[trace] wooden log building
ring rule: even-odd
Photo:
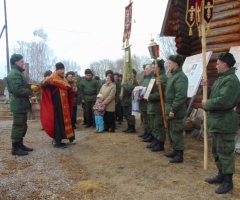
[[[207,67],[207,75],[209,82],[210,87],[214,82],[218,76],[216,68],[215,68],[218,55],[222,52],[230,51],[231,46],[240,46],[240,0],[214,0],[214,12],[212,20],[210,24],[211,33],[207,36],[206,41],[207,47],[207,51],[213,51],[213,53]],[[201,40],[198,35],[198,30],[196,24],[193,27],[193,36],[188,36],[189,28],[185,21],[186,10],[187,0],[169,0],[168,3],[161,31],[160,36],[168,36],[175,37],[175,40],[177,49],[177,53],[185,57],[201,53],[202,49]],[[202,100],[202,87],[200,86],[197,93],[193,106],[195,108],[202,108],[201,102]],[[240,108],[238,108],[238,112],[240,115]]]

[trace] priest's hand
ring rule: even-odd
[[[73,92],[77,92],[77,87],[73,87],[72,90]]]

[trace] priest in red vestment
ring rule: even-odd
[[[65,148],[67,144],[62,143],[62,139],[68,139],[72,143],[75,138],[75,136],[71,120],[71,115],[73,107],[74,99],[74,95],[77,90],[77,87],[71,87],[67,81],[64,75],[64,65],[60,62],[56,64],[56,69],[51,75],[51,76],[46,78],[42,83],[40,114],[41,123],[44,129],[49,136],[53,138],[53,142],[52,143],[54,147],[59,148]]]

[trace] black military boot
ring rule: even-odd
[[[153,134],[149,134],[149,137],[145,139],[142,139],[143,142],[153,142],[151,141],[155,138],[151,135]]]
[[[128,123],[128,127],[124,130],[121,132],[125,132],[129,130],[130,129],[130,125]]]
[[[33,151],[33,148],[30,148],[24,145],[23,142],[23,138],[22,138],[19,144],[19,146],[22,150],[27,151]]]
[[[92,127],[91,126],[91,122],[88,120],[86,121],[87,123],[85,127],[86,128]]]
[[[20,148],[21,142],[20,140],[20,142],[16,142],[12,143],[12,155],[24,156],[29,154],[28,153],[28,152],[23,150],[23,149]]]
[[[85,116],[82,124],[82,125],[86,125],[87,124]]]
[[[150,136],[150,133],[147,133],[145,136],[141,137],[143,139],[141,140],[146,139]]]
[[[233,189],[233,183],[232,178],[233,174],[225,174],[224,180],[221,186],[214,191],[219,194],[223,194],[227,193]]]
[[[110,132],[115,132],[115,125],[116,127],[115,123],[111,125],[110,128]]]
[[[183,161],[183,150],[176,150],[176,154],[170,161],[170,163],[182,163]]]
[[[145,130],[143,134],[137,136],[139,137],[143,137],[147,135],[148,134],[146,129],[143,130]]]
[[[135,127],[135,125],[130,125],[130,130],[129,128],[126,132],[125,130],[125,133],[135,133],[136,132]]]
[[[160,141],[158,141],[157,144],[158,145],[156,145],[152,148],[151,149],[152,152],[163,151],[164,151],[164,142]]]
[[[223,183],[225,175],[223,174],[221,170],[219,170],[218,173],[218,175],[212,178],[209,178],[205,179],[205,182],[208,182],[210,184],[219,183]]]
[[[157,146],[158,140],[154,138],[152,142],[148,145],[147,144],[146,148],[153,148],[156,144]]]
[[[172,158],[175,156],[176,156],[176,151],[174,150],[171,152],[165,153],[164,156]]]

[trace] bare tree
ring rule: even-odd
[[[26,63],[29,63],[29,75],[31,80],[34,81],[39,82],[42,80],[43,74],[46,70],[52,69],[52,67],[56,62],[57,58],[54,54],[52,50],[50,48],[47,43],[47,35],[42,28],[38,30],[35,30],[33,33],[34,36],[31,42],[19,41],[17,43],[13,48],[13,53],[18,53],[22,54]]]
[[[108,70],[113,70],[111,71],[116,72],[115,69],[116,69],[115,64],[115,62],[107,59],[102,59],[104,60],[97,61],[90,63],[90,65],[89,69],[91,69],[94,75],[96,75],[100,77],[100,79],[104,79],[105,77],[105,72]]]
[[[75,73],[77,76],[78,72],[80,72],[81,68],[82,67],[75,62],[76,61],[66,60],[62,60],[60,61],[64,64],[65,70],[65,72],[72,71],[77,72],[77,74]]]
[[[167,60],[168,59],[170,55],[175,54],[176,54],[176,50],[177,48],[175,47],[176,43],[175,42],[175,38],[173,37],[158,37],[157,40],[160,46],[160,58],[163,58],[161,59]]]

